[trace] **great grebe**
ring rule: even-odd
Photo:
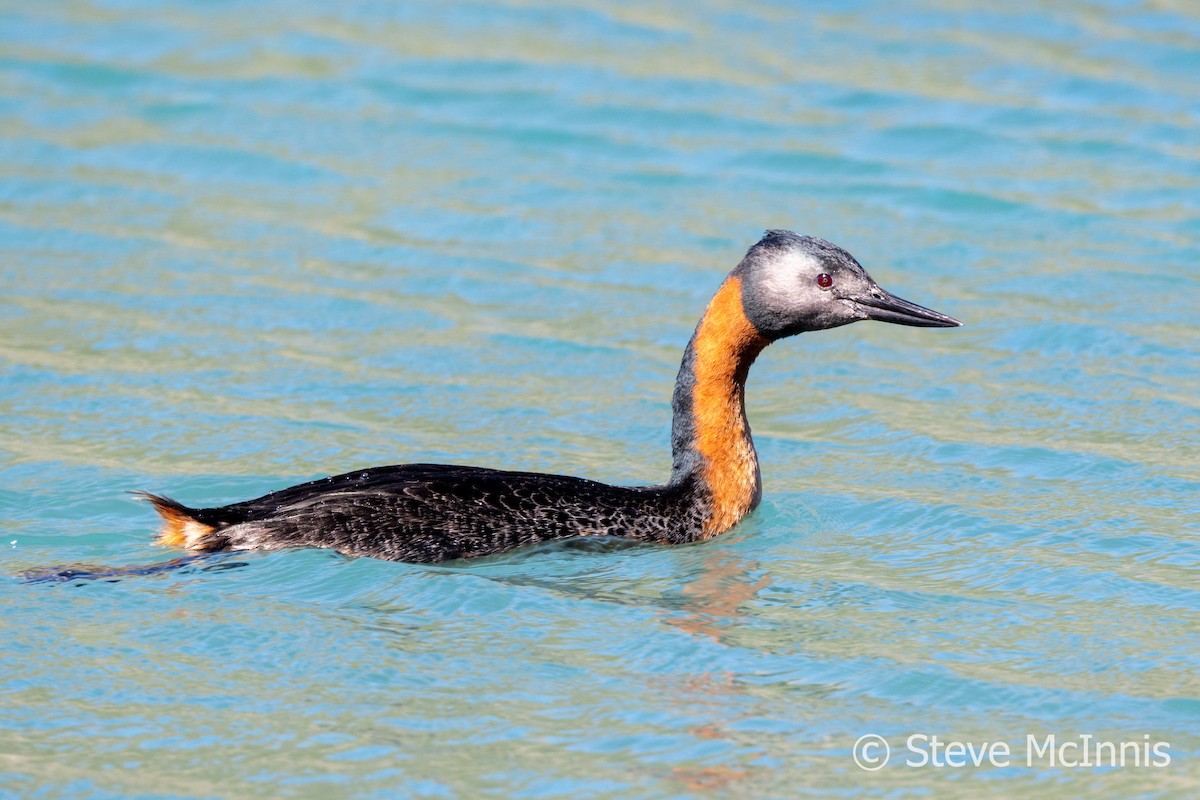
[[[672,472],[666,484],[636,487],[614,486],[574,477],[434,464],[410,464],[366,469],[297,485],[251,500],[213,508],[191,508],[165,497],[144,493],[164,519],[158,543],[200,552],[298,547],[328,548],[347,555],[411,562],[433,562],[491,554],[546,540],[595,535],[625,537],[666,544],[702,541],[728,531],[756,507],[761,499],[760,470],[744,408],[744,388],[750,366],[765,346],[781,338],[869,319],[920,327],[954,327],[962,324],[953,318],[901,299],[880,288],[851,254],[828,241],[783,230],[769,230],[748,252],[715,293],[687,346],[673,393]]]

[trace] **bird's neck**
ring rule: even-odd
[[[673,395],[673,469],[670,484],[679,485],[692,480],[702,494],[698,500],[706,505],[701,535],[703,539],[727,531],[754,508],[762,495],[758,462],[744,408],[744,388],[750,366],[769,341],[758,332],[743,311],[741,279],[730,275],[712,299],[686,350]]]

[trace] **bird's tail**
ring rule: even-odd
[[[156,543],[161,545],[196,550],[207,550],[212,549],[206,540],[215,529],[213,526],[200,521],[196,518],[196,511],[171,499],[145,492],[138,491],[133,494],[151,502],[162,519],[163,524]]]

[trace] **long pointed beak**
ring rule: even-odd
[[[957,327],[963,325],[960,321],[948,316],[900,298],[876,286],[871,293],[864,296],[853,298],[853,302],[864,309],[869,319],[916,327]]]

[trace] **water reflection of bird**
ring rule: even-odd
[[[411,464],[372,468],[297,485],[251,500],[213,508],[190,508],[164,497],[144,493],[165,520],[159,543],[199,551],[264,549],[300,546],[328,548],[347,555],[415,562],[432,562],[496,553],[530,543],[588,535],[620,536],[667,544],[705,540],[727,531],[756,507],[762,494],[759,467],[744,409],[744,387],[750,365],[769,343],[785,337],[869,319],[921,327],[960,326],[957,320],[898,298],[878,286],[849,252],[821,239],[773,229],[754,245],[718,289],[687,346],[673,393],[673,469],[666,484],[638,487],[613,486],[574,477],[433,464]]]

